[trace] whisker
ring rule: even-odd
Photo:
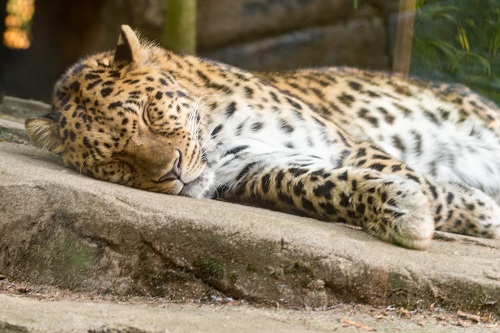
[[[83,166],[90,157],[93,157],[95,160],[96,158],[95,154],[90,154],[89,156],[85,158],[83,162],[82,162],[80,166],[79,173],[82,174],[82,170]]]

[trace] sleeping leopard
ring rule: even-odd
[[[500,109],[463,86],[427,82],[395,75],[345,68],[304,69],[281,73],[252,72],[193,56],[176,54],[144,41],[128,26],[124,24],[115,50],[91,56],[73,64],[54,86],[53,110],[46,116],[26,119],[26,130],[32,141],[58,155],[65,165],[94,178],[156,192],[199,198],[216,198],[360,227],[379,239],[412,249],[425,249],[430,243],[435,230],[488,238],[500,238]]]

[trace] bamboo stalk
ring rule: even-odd
[[[196,0],[165,0],[164,26],[160,42],[162,46],[175,52],[180,53],[196,54],[196,24],[197,2]]]
[[[395,43],[393,63],[393,71],[405,75],[409,74],[411,60],[412,46],[414,30],[416,0],[399,0],[399,9],[397,21],[396,38]]]

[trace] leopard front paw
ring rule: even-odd
[[[404,180],[398,177],[397,181],[386,179],[381,183],[380,190],[380,202],[372,208],[373,212],[373,216],[367,216],[367,223],[364,225],[368,232],[383,240],[409,248],[418,249],[424,249],[429,246],[434,232],[434,222],[427,196],[422,192],[418,183],[412,181]]]

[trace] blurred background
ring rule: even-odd
[[[408,74],[432,80],[463,83],[500,104],[500,0],[200,0],[11,0],[0,0],[0,94],[41,100],[50,102],[53,85],[65,68],[83,56],[115,47],[121,24],[129,24],[149,39],[178,52],[188,52],[248,69],[273,71],[309,67],[332,66],[348,66]]]

